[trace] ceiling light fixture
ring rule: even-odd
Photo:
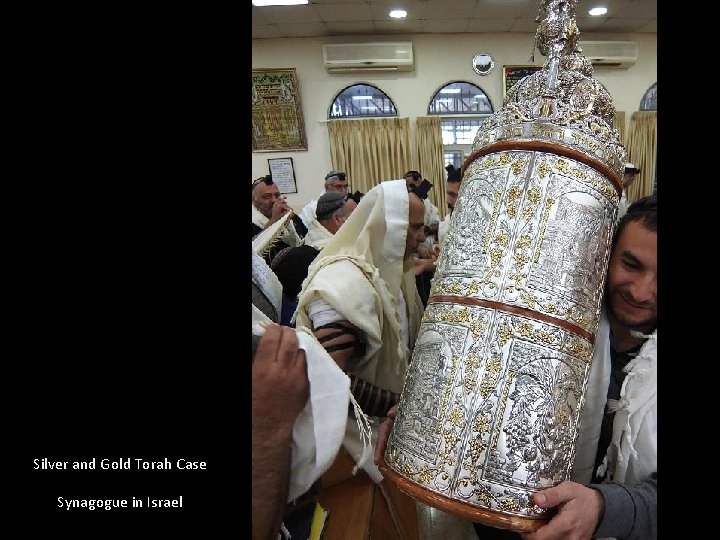
[[[608,12],[606,7],[595,7],[591,9],[590,9],[588,13],[592,16],[599,16],[604,15]]]
[[[399,9],[395,9],[391,11],[390,10],[389,16],[393,18],[404,18],[407,16],[407,12],[404,10]]]
[[[299,5],[307,5],[309,0],[252,0],[252,4],[256,6],[276,6]]]

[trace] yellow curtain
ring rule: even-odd
[[[628,202],[633,202],[642,197],[652,194],[655,177],[657,142],[657,111],[637,111],[632,114],[628,130],[626,147],[627,151],[627,160],[641,169],[638,176],[628,189],[627,194]]]
[[[335,120],[329,120],[328,126],[332,165],[334,169],[343,171],[347,174],[351,193],[357,190],[364,193],[382,181],[402,178],[404,173],[411,168],[410,122],[408,118],[395,118],[382,118]]]
[[[416,144],[418,163],[417,168],[426,179],[434,185],[428,196],[439,210],[441,219],[445,217],[447,209],[445,187],[446,172],[444,168],[444,155],[440,117],[436,116],[418,117],[416,121]]]
[[[624,145],[626,142],[626,118],[625,111],[616,111],[614,116],[613,127],[615,128],[619,135],[620,142]]]

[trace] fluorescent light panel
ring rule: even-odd
[[[352,96],[352,100],[368,100],[372,99],[372,96],[363,95],[359,95],[357,96]]]
[[[407,16],[407,12],[405,10],[399,9],[395,9],[389,12],[389,16],[393,18],[404,18]]]
[[[303,5],[308,4],[308,0],[252,0],[252,4],[259,7],[266,6],[276,6],[299,5]]]
[[[461,92],[461,89],[457,88],[445,88],[440,91],[440,93],[445,94],[457,94]]]
[[[590,9],[588,13],[592,16],[599,16],[604,15],[608,12],[606,7],[595,7],[591,9]]]

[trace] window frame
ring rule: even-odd
[[[657,80],[646,90],[640,102],[639,109],[641,111],[657,111]],[[654,108],[647,108],[646,105],[649,104],[654,104]]]
[[[442,117],[451,116],[462,116],[466,115],[471,116],[483,115],[488,116],[494,113],[495,111],[492,101],[487,93],[479,86],[469,81],[463,80],[453,80],[442,85],[432,94],[427,109],[428,116],[438,116]],[[439,95],[450,86],[455,85],[462,85],[460,84],[469,86],[482,95],[487,103],[489,111],[458,110],[439,112],[434,112],[433,109],[437,109],[436,100],[443,99],[455,99],[455,106],[458,102],[467,105],[464,99],[462,88],[459,92],[453,92],[451,95],[456,93],[461,95],[459,98],[446,97],[440,98]],[[456,90],[456,88],[451,89]]]
[[[358,81],[344,87],[335,94],[330,103],[327,114],[327,120],[346,119],[380,118],[393,117],[399,117],[398,108],[394,101],[388,93],[376,85],[363,81]],[[357,86],[361,86],[370,87],[382,95],[389,101],[394,113],[370,114],[349,114],[333,115],[333,109],[336,103],[343,93]],[[342,104],[338,106],[342,109]],[[364,94],[357,94],[359,96]],[[352,103],[351,98],[350,99],[350,103]]]

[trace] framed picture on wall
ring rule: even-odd
[[[297,193],[296,179],[294,171],[293,160],[290,156],[286,158],[282,158],[268,159],[270,173],[273,181],[278,187],[280,194],[293,193]]]
[[[276,69],[252,69],[252,152],[263,152],[307,150],[307,142],[297,76],[295,68]]]
[[[503,97],[505,97],[510,89],[518,82],[527,76],[543,68],[541,65],[503,65]]]

